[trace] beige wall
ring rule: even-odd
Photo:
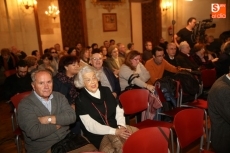
[[[58,2],[57,0],[53,0],[51,4],[51,1],[43,0],[38,0],[38,14],[40,29],[42,45],[43,50],[47,48],[54,47],[54,44],[58,43],[61,45],[61,49],[63,47],[62,44],[61,28],[60,23],[60,19],[58,15],[54,20],[53,18],[46,15],[45,12],[47,9],[48,11],[48,6],[52,4],[58,7]]]
[[[126,46],[131,40],[130,12],[129,4],[128,0],[122,5],[119,6],[115,6],[115,9],[112,9],[110,13],[116,13],[117,15],[117,31],[111,32],[103,32],[102,17],[102,13],[109,13],[107,10],[102,8],[102,6],[94,6],[91,2],[91,0],[87,0],[85,1],[86,7],[87,27],[88,33],[88,42],[90,46],[93,43],[98,43],[99,46],[103,45],[103,41],[113,39],[118,43],[122,43]]]
[[[17,0],[7,0],[5,5],[4,0],[1,0],[0,3],[0,49],[3,48],[9,48],[12,46],[17,46],[17,48],[24,51],[28,54],[30,54],[32,50],[38,49],[37,38],[34,16],[33,11],[32,9],[26,10],[22,7],[19,5]]]
[[[132,36],[135,49],[136,50],[142,52],[143,52],[142,31],[142,24],[141,19],[142,21],[141,8],[141,3],[131,3],[131,7],[132,21]]]

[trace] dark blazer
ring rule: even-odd
[[[180,65],[181,67],[190,69],[194,70],[198,70],[199,67],[195,62],[191,56],[187,56],[187,55],[180,52],[179,53],[176,57],[176,61],[179,67]]]
[[[115,76],[112,71],[108,68],[107,67],[103,67],[103,70],[106,76],[107,76],[107,80],[108,79],[110,84],[112,88],[112,92],[115,92],[118,96],[120,94],[121,90],[119,82],[119,79],[115,77]]]

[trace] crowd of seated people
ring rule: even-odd
[[[74,47],[66,47],[61,50],[60,44],[56,44],[52,47],[46,49],[40,58],[40,52],[36,50],[29,55],[24,55],[22,51],[18,50],[16,47],[12,47],[12,51],[6,48],[1,49],[0,64],[4,71],[14,69],[17,73],[5,79],[4,86],[6,99],[8,100],[15,94],[26,91],[32,91],[30,75],[41,69],[47,69],[52,73],[53,91],[59,92],[63,94],[70,106],[75,110],[78,117],[77,121],[70,121],[71,125],[70,130],[74,133],[80,134],[80,127],[86,137],[99,149],[101,141],[104,135],[108,134],[119,135],[123,134],[123,137],[128,138],[130,134],[125,132],[126,123],[125,123],[123,110],[119,106],[117,101],[121,92],[125,91],[127,86],[129,86],[129,80],[132,75],[138,75],[130,82],[141,88],[144,88],[154,92],[154,85],[155,81],[165,76],[172,76],[182,70],[202,72],[202,70],[215,68],[217,72],[217,78],[228,72],[230,64],[230,54],[219,48],[218,55],[216,49],[213,52],[210,48],[211,40],[208,40],[207,43],[196,43],[193,48],[193,53],[190,52],[191,48],[185,40],[179,44],[179,48],[172,42],[167,43],[163,47],[157,46],[153,47],[151,40],[145,43],[143,54],[139,51],[134,50],[133,43],[129,43],[129,51],[127,52],[124,43],[119,43],[115,44],[115,40],[111,39],[110,41],[104,41],[102,46],[98,49],[98,44],[94,43],[88,47],[84,47],[79,43]],[[107,108],[108,118],[102,118]],[[224,48],[229,41],[227,39],[222,48]],[[117,130],[118,125],[123,127]],[[214,54],[218,57],[213,57]],[[87,103],[81,103],[87,101]]]

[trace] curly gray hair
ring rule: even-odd
[[[85,87],[83,76],[83,75],[87,73],[94,72],[98,81],[100,80],[99,74],[94,67],[90,66],[91,65],[87,65],[83,67],[82,67],[75,78],[74,83],[77,88],[81,88]]]

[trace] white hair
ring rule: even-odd
[[[83,75],[87,73],[94,72],[98,81],[100,80],[99,75],[99,74],[94,67],[90,66],[91,65],[87,65],[83,67],[82,67],[75,78],[74,83],[77,88],[81,88],[85,87],[83,76]]]
[[[188,41],[184,41],[179,44],[179,49],[181,50],[184,46],[188,46],[190,45],[186,42]]]

